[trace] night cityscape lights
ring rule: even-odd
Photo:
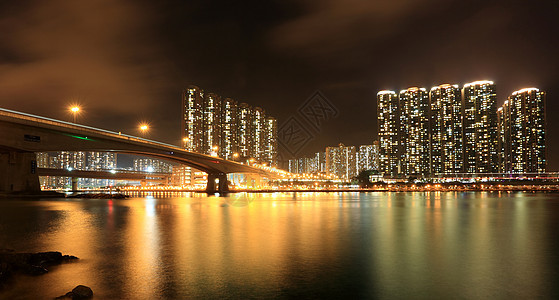
[[[190,151],[206,154],[217,152],[217,156],[230,160],[248,161],[252,158],[257,161],[273,166],[277,166],[277,122],[275,118],[266,115],[264,110],[258,107],[254,108],[245,103],[241,103],[229,98],[224,99],[213,93],[206,93],[198,87],[190,86],[183,93],[183,110],[182,131],[185,148]]]
[[[535,88],[522,89],[513,93],[501,108],[497,109],[496,85],[491,81],[477,81],[464,85],[461,91],[457,85],[445,84],[433,87],[428,94],[425,89],[416,87],[403,90],[397,95],[392,91],[381,91],[377,93],[379,150],[379,171],[388,178],[415,176],[424,178],[457,174],[522,173],[546,173],[546,141],[545,92]]]

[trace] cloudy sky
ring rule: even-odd
[[[136,134],[138,121],[145,120],[152,124],[151,138],[173,143],[180,141],[180,92],[186,85],[195,84],[206,90],[263,108],[282,122],[297,114],[297,109],[318,89],[339,112],[336,118],[324,122],[319,129],[313,129],[311,141],[300,151],[301,156],[341,142],[351,145],[370,144],[376,137],[376,93],[382,89],[400,90],[412,86],[428,87],[444,83],[462,84],[486,78],[497,82],[499,105],[515,90],[530,86],[548,91],[549,156],[551,169],[559,170],[559,159],[552,156],[559,148],[559,122],[552,117],[559,109],[557,102],[559,91],[559,0],[490,1],[414,0],[371,1],[361,0],[250,1],[203,0],[181,1],[138,1],[106,0],[84,1],[41,1],[23,0],[0,4],[0,107],[67,120],[71,119],[66,106],[75,102],[82,104],[84,112],[78,121],[89,125]]]

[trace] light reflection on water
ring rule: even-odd
[[[89,285],[99,299],[210,298],[439,298],[557,298],[559,291],[554,285],[559,275],[559,246],[556,236],[559,229],[559,196],[552,194],[526,193],[489,193],[431,192],[405,193],[388,192],[384,193],[309,193],[233,194],[228,197],[209,197],[198,194],[184,193],[167,199],[155,194],[141,198],[121,200],[88,199],[22,200],[0,200],[0,248],[12,248],[21,251],[59,251],[81,257],[78,262],[54,267],[44,276],[18,279],[14,285],[0,293],[0,298],[15,299],[51,298],[63,294],[79,284]]]

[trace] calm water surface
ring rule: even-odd
[[[59,251],[80,257],[79,261],[52,267],[47,275],[36,277],[19,276],[14,284],[0,293],[0,299],[50,299],[63,294],[79,284],[91,286],[97,299],[248,298],[321,298],[401,299],[418,298],[508,299],[559,298],[559,194],[529,193],[312,193],[236,194],[229,197],[211,197],[188,193],[165,197],[158,195],[123,200],[85,199],[0,200],[0,248],[11,248],[20,251]]]

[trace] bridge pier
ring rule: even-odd
[[[39,193],[41,192],[37,170],[36,154],[32,152],[5,151],[7,152],[0,152],[0,193]]]
[[[227,175],[224,173],[220,173],[214,174],[208,173],[207,178],[206,194],[213,194],[218,193],[223,194],[229,192],[229,188],[228,184]],[[217,180],[218,182],[215,181]]]
[[[75,177],[71,177],[71,191],[74,192],[78,192],[78,182],[79,178]]]

